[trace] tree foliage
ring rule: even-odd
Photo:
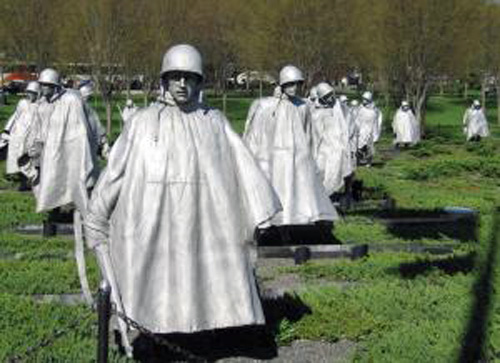
[[[207,79],[216,89],[224,90],[227,79],[236,71],[253,70],[277,73],[280,67],[288,63],[296,64],[306,72],[308,85],[323,79],[338,80],[352,70],[361,71],[368,87],[385,94],[387,100],[400,101],[403,97],[411,101],[421,121],[425,121],[425,107],[429,88],[439,79],[459,78],[467,80],[472,75],[500,75],[499,37],[500,15],[499,6],[483,0],[229,0],[147,0],[85,0],[0,0],[0,45],[7,59],[35,64],[39,69],[55,62],[61,66],[79,62],[92,65],[94,78],[105,98],[111,99],[110,79],[120,76],[127,85],[132,77],[141,76],[147,96],[157,86],[159,66],[162,54],[172,43],[189,42],[198,46],[205,55]]]

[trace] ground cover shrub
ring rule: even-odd
[[[67,306],[56,304],[42,304],[33,302],[30,298],[0,293],[0,361],[5,361],[13,355],[23,353],[29,346],[34,346],[43,339],[52,335],[54,331],[67,328],[75,322],[77,322],[76,326],[48,347],[38,350],[25,361],[32,362],[89,362],[94,360],[96,349],[96,314],[85,305]],[[109,362],[124,362],[128,360],[119,354],[113,346],[110,350]]]
[[[500,175],[500,157],[488,157],[486,158],[473,158],[458,160],[460,159],[441,159],[428,161],[405,167],[404,174],[407,179],[413,180],[422,181],[444,177],[454,177],[459,176],[463,173],[477,173],[485,177],[494,178],[498,178]]]
[[[47,239],[40,236],[28,235],[21,235],[10,232],[0,232],[0,258],[12,258],[17,255],[19,259],[28,260],[34,260],[51,258],[66,259],[73,259],[74,243],[71,238],[62,238],[60,237]]]
[[[366,243],[384,243],[399,242],[399,240],[395,239],[388,233],[385,225],[372,219],[366,217],[354,216],[349,215],[335,224],[334,233],[335,237],[345,243],[353,243],[357,244]]]
[[[9,191],[9,192],[0,193],[0,230],[5,230],[10,229],[19,224],[40,224],[44,218],[44,214],[35,213],[35,202],[31,193],[21,193]]]
[[[468,313],[470,299],[468,295],[473,276],[458,275],[453,277],[445,276],[435,276],[431,283],[427,277],[410,280],[393,279],[388,281],[375,279],[370,283],[359,284],[347,289],[342,290],[336,287],[328,287],[312,286],[305,291],[300,293],[300,297],[313,312],[296,323],[287,322],[283,331],[289,341],[299,338],[333,341],[348,339],[360,342],[362,348],[358,350],[356,359],[360,361],[414,361],[419,362],[438,361],[456,356],[464,326]]]
[[[377,253],[361,259],[353,261],[345,260],[340,260],[336,262],[322,262],[308,263],[302,266],[281,268],[281,272],[296,273],[306,281],[324,280],[331,281],[370,282],[383,279],[396,280],[403,278],[410,278],[410,272],[412,277],[423,276],[445,276],[462,272],[467,274],[473,271],[475,261],[474,256],[474,252],[477,247],[469,246],[462,252],[446,256],[418,255],[402,252],[393,252]]]
[[[76,293],[80,293],[80,284],[76,267],[76,262],[72,260],[63,261],[55,259],[46,259],[44,260],[0,260],[0,293],[7,293],[20,295],[43,294],[55,294]],[[90,254],[87,258],[87,273],[92,290],[96,292],[99,282],[99,272],[95,261]]]
[[[398,208],[431,210],[451,206],[471,207],[480,211],[480,243],[454,243],[455,254],[444,256],[416,255],[405,253],[373,253],[368,257],[355,261],[309,263],[303,266],[280,269],[279,273],[297,275],[306,284],[296,294],[312,310],[299,321],[281,320],[276,338],[278,344],[287,344],[296,339],[317,339],[333,341],[345,338],[356,341],[358,349],[355,360],[365,362],[425,362],[456,361],[471,315],[471,310],[476,294],[474,288],[489,252],[486,246],[492,226],[492,213],[500,194],[496,150],[500,128],[492,123],[493,141],[484,140],[477,144],[466,144],[461,129],[461,118],[467,105],[461,98],[430,97],[426,139],[416,148],[392,153],[392,134],[388,131],[390,115],[385,115],[385,133],[377,146],[376,167],[358,169],[357,175],[370,190],[370,197],[382,198],[385,194],[395,199]],[[55,329],[64,327],[74,315],[78,319],[85,307],[66,307],[55,304],[35,304],[23,295],[54,293],[77,293],[80,289],[75,262],[63,257],[73,252],[73,241],[65,238],[43,239],[37,236],[19,236],[12,231],[12,227],[22,223],[39,223],[44,216],[35,214],[31,195],[8,191],[0,194],[0,253],[23,253],[21,260],[0,260],[0,362],[14,352],[21,351]],[[75,331],[34,356],[32,362],[69,362],[92,361],[95,356],[95,331],[92,318]],[[341,240],[356,243],[411,243],[415,241],[395,237],[381,224],[373,219],[376,210],[365,209],[359,213],[349,213],[335,225],[335,233]],[[500,304],[497,298],[491,309],[485,356],[492,361],[500,351]],[[227,98],[227,114],[235,129],[241,134],[251,98]],[[89,275],[94,291],[99,279],[94,259],[89,252]],[[119,116],[113,108],[113,135],[119,134]],[[222,109],[222,98],[207,97],[208,104]],[[0,188],[15,186],[2,178],[4,165],[0,163]],[[418,240],[430,244],[454,241],[443,239]],[[113,350],[110,361],[126,361]],[[407,171],[417,168],[416,179],[407,177]],[[0,107],[0,123],[8,113],[6,108]],[[104,123],[104,107],[99,103],[98,110]],[[499,291],[498,267],[495,290]]]

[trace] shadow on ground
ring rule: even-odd
[[[408,279],[412,279],[420,275],[423,275],[434,270],[439,270],[448,275],[454,275],[458,273],[469,273],[474,269],[476,261],[476,253],[472,252],[464,256],[452,256],[440,259],[435,259],[431,260],[427,259],[409,263],[403,263],[396,269],[392,269],[391,272],[396,272],[403,278]]]
[[[493,357],[489,356],[486,345],[488,332],[488,325],[491,315],[491,311],[495,300],[495,268],[497,268],[499,251],[500,235],[500,209],[497,209],[495,215],[491,237],[488,248],[486,252],[484,264],[482,264],[481,272],[473,288],[474,302],[471,309],[469,320],[463,339],[459,362],[463,363],[474,362],[482,362],[493,361]]]
[[[278,349],[275,340],[279,325],[284,318],[290,321],[299,321],[304,315],[312,313],[310,309],[298,296],[286,294],[281,296],[263,298],[262,302],[267,324],[261,327],[254,326],[216,330],[212,331],[190,334],[175,334],[157,335],[161,338],[200,358],[200,361],[215,361],[219,359],[234,357],[246,357],[262,360],[276,358]],[[152,338],[141,334],[134,342],[134,358],[141,362],[149,362],[194,361],[194,358],[188,359],[183,355],[155,342]]]
[[[369,208],[350,212],[349,214],[377,219],[387,227],[387,231],[397,238],[408,240],[431,239],[440,239],[444,238],[456,240],[463,242],[477,241],[479,221],[479,214],[472,210],[456,208],[451,208],[447,210],[441,209],[410,209],[398,208],[390,209]]]

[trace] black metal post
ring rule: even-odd
[[[109,336],[109,327],[111,306],[110,303],[111,287],[107,281],[103,280],[98,291],[97,303],[98,319],[98,333],[97,356],[97,363],[108,363]]]

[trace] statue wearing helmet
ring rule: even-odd
[[[283,206],[283,211],[278,214],[270,221],[272,225],[277,226],[283,241],[288,243],[292,240],[290,225],[303,225],[316,224],[321,227],[325,239],[332,239],[331,233],[332,223],[338,216],[317,174],[312,152],[312,131],[310,106],[298,96],[299,87],[304,79],[301,71],[295,66],[287,65],[280,72],[279,81],[282,92],[278,97],[267,97],[256,100],[250,108],[247,118],[244,139],[262,169],[277,192]],[[261,237],[265,238],[266,231],[260,231]]]
[[[375,143],[379,140],[382,128],[382,113],[376,106],[373,101],[373,94],[367,90],[362,96],[362,103],[356,111],[355,120],[357,131],[358,129],[357,154],[358,164],[370,166],[375,152]]]
[[[40,176],[36,194],[37,204],[37,212],[49,211],[73,203],[79,211],[85,211],[87,200],[87,189],[93,186],[98,174],[96,159],[96,154],[92,151],[91,142],[92,135],[89,133],[84,106],[79,93],[71,90],[66,90],[62,86],[58,72],[49,68],[40,72],[39,81],[45,101],[40,107],[41,126],[38,137],[38,144],[43,146],[41,152]]]
[[[60,75],[56,70],[48,68],[42,71],[39,76],[39,82],[44,100],[40,105],[38,111],[40,121],[37,130],[33,146],[30,151],[30,157],[39,161],[40,172],[34,187],[37,212],[48,212],[48,218],[44,223],[44,235],[56,235],[56,223],[61,217],[61,211],[73,211],[74,217],[75,243],[75,255],[81,284],[84,296],[88,304],[93,303],[85,271],[84,245],[81,236],[81,217],[86,211],[88,199],[88,190],[93,187],[99,172],[98,168],[96,150],[92,147],[93,137],[90,131],[84,105],[79,92],[62,88]]]
[[[316,105],[312,110],[312,122],[314,134],[313,140],[314,142],[313,153],[324,188],[329,196],[340,197],[341,190],[345,185],[345,190],[348,191],[351,178],[350,178],[354,171],[351,159],[351,154],[349,144],[349,129],[341,103],[335,99],[335,94],[334,89],[329,83],[321,82],[316,87],[318,97],[318,101]]]
[[[109,152],[109,146],[105,129],[101,123],[98,114],[91,106],[89,102],[90,97],[94,94],[94,88],[92,82],[85,82],[79,89],[83,102],[85,114],[87,118],[88,126],[88,130],[90,134],[91,145],[93,152],[105,159],[107,159]]]
[[[394,116],[392,126],[395,137],[393,143],[396,148],[415,145],[419,142],[420,138],[420,128],[417,120],[410,107],[409,103],[405,100],[403,100],[400,107]]]
[[[20,100],[13,115],[8,120],[5,128],[0,137],[0,148],[3,143],[7,150],[6,174],[10,175],[14,175],[19,178],[20,184],[19,191],[29,190],[29,179],[36,179],[37,171],[35,166],[26,156],[30,146],[33,141],[33,136],[38,123],[38,116],[37,112],[38,106],[38,100],[40,96],[40,87],[39,83],[35,81],[30,81],[25,90],[26,94],[25,98]]]
[[[107,167],[101,176],[90,201],[85,225],[88,244],[95,250],[106,278],[112,282],[119,293],[113,298],[125,314],[156,333],[185,333],[229,327],[265,323],[245,242],[251,239],[254,228],[268,221],[281,208],[273,190],[250,153],[222,113],[199,103],[198,94],[202,87],[203,73],[201,54],[193,46],[184,44],[171,47],[164,55],[161,72],[161,94],[156,102],[132,115],[110,153]]]
[[[467,141],[480,141],[481,139],[490,135],[488,124],[484,111],[479,100],[474,100],[470,108],[466,110],[463,118],[464,132],[466,136]]]

